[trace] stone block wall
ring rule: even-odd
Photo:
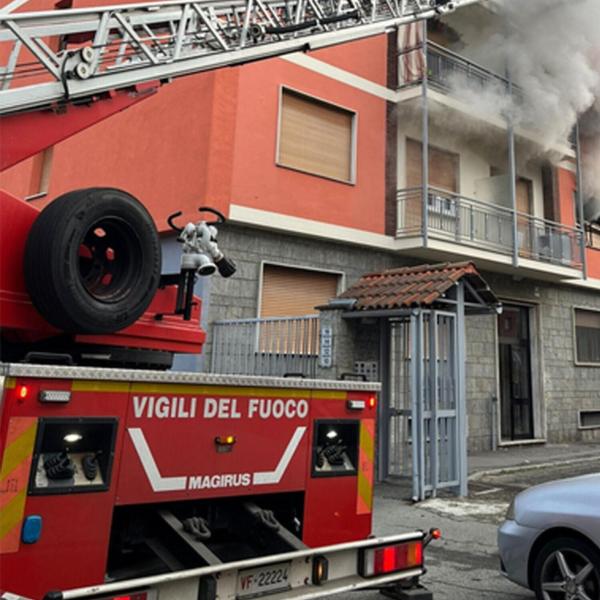
[[[228,279],[224,279],[215,274],[210,280],[210,300],[208,310],[208,336],[204,351],[205,356],[210,356],[211,348],[210,324],[216,320],[224,320],[257,317],[261,268],[263,262],[292,266],[337,271],[344,275],[344,286],[349,286],[366,273],[404,265],[414,262],[391,253],[331,242],[231,225],[221,226],[218,242],[224,253],[236,262],[238,270],[234,276]]]
[[[534,388],[535,436],[553,443],[600,440],[600,429],[582,430],[578,428],[578,409],[600,409],[600,368],[575,365],[574,307],[600,309],[600,293],[576,287],[526,279],[516,279],[507,275],[483,273],[484,278],[504,303],[523,303],[533,307],[533,377],[537,379]],[[490,449],[492,441],[491,422],[491,397],[498,394],[496,317],[468,317],[467,323],[467,402],[469,412],[470,450]]]

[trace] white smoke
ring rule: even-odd
[[[473,52],[486,64],[505,64],[513,81],[522,91],[522,99],[517,95],[511,98],[502,87],[484,93],[463,80],[456,79],[452,84],[456,91],[477,110],[487,112],[500,110],[511,117],[516,125],[535,130],[547,149],[558,144],[568,144],[569,137],[578,119],[583,116],[581,133],[585,140],[586,193],[600,198],[600,107],[600,0],[495,0],[493,4],[496,8],[504,30],[487,37]]]

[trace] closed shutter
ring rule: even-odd
[[[290,355],[318,355],[318,319],[308,319],[300,317],[317,314],[316,306],[327,304],[329,300],[337,295],[338,281],[339,277],[334,274],[324,273],[307,270],[265,265],[263,271],[263,280],[260,317],[274,319],[261,323],[259,338],[259,350],[264,353],[272,353]]]
[[[517,218],[517,222],[519,246],[519,255],[526,257],[531,257],[535,255],[537,245],[536,238],[539,234],[539,230],[535,227],[533,222],[525,215],[532,215],[532,181],[518,176],[516,183],[516,202],[517,212],[520,213]]]
[[[532,181],[523,177],[519,177],[516,182],[516,201],[517,211],[528,215],[532,215]]]
[[[458,177],[459,169],[459,155],[429,146],[429,185],[448,192],[459,193]],[[422,187],[422,143],[411,139],[407,139],[406,151],[407,155],[407,188]]]
[[[326,304],[332,298],[336,296],[339,276],[335,274],[269,265],[265,265],[263,271],[263,280],[260,317],[276,317],[301,316],[318,313],[314,306]]]
[[[332,105],[284,89],[282,95],[281,118],[279,138],[278,164],[307,172],[348,182],[352,182],[353,162],[353,131],[354,113]]]

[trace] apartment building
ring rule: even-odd
[[[592,226],[584,225],[577,142],[548,144],[537,131],[512,122],[503,107],[480,106],[479,98],[527,95],[527,90],[513,83],[493,56],[478,56],[483,25],[489,30],[501,18],[486,7],[474,6],[442,20],[405,27],[393,33],[306,54],[297,54],[180,79],[163,87],[156,96],[4,173],[0,185],[40,206],[66,190],[100,185],[124,188],[148,205],[163,236],[167,269],[175,268],[177,246],[165,218],[178,209],[191,216],[199,205],[212,205],[230,218],[220,233],[220,244],[239,266],[235,278],[200,281],[208,338],[204,356],[177,360],[178,367],[220,371],[334,373],[317,367],[319,335],[317,306],[325,305],[365,274],[404,266],[471,261],[503,305],[503,311],[469,317],[466,326],[466,383],[469,449],[480,450],[498,444],[600,440],[600,236]],[[390,377],[390,356],[380,349],[381,323],[367,317],[353,324],[356,368],[374,378]],[[399,431],[407,416],[392,422]]]

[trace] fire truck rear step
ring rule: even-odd
[[[174,598],[181,600],[240,600],[257,596],[247,595],[240,588],[240,576],[260,568],[264,570],[289,565],[289,585],[284,589],[260,595],[271,600],[309,600],[334,594],[364,589],[385,589],[403,579],[412,585],[425,572],[423,567],[409,568],[402,572],[369,577],[359,575],[361,558],[368,549],[423,540],[424,533],[408,533],[317,548],[309,548],[284,553],[169,573],[63,591],[55,591],[46,595],[44,600],[68,600],[78,598],[93,598],[97,600],[108,600],[124,594],[145,593],[147,600],[156,600]],[[315,563],[323,560],[327,563],[326,578],[315,580]],[[421,600],[430,600],[431,596],[417,596]],[[412,598],[413,596],[391,596],[393,598]]]

